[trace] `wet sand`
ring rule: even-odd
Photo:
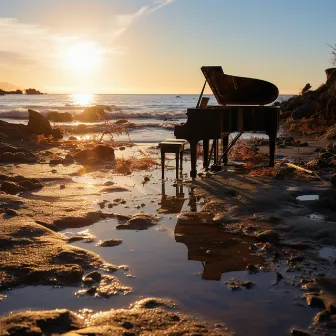
[[[128,307],[140,298],[155,297],[172,299],[177,302],[177,312],[187,313],[200,319],[226,326],[240,335],[288,335],[291,327],[307,329],[313,322],[314,317],[322,308],[308,307],[302,286],[321,276],[335,277],[333,262],[336,256],[335,250],[324,250],[336,243],[335,214],[327,201],[335,196],[329,184],[319,180],[280,180],[264,177],[252,177],[239,168],[231,166],[221,173],[201,177],[194,182],[187,178],[175,183],[174,160],[171,156],[165,181],[160,180],[161,170],[159,165],[148,171],[136,171],[129,175],[117,173],[110,162],[84,169],[78,164],[9,164],[1,166],[3,175],[42,179],[43,188],[24,192],[18,195],[0,194],[2,214],[1,225],[6,228],[19,227],[15,235],[9,230],[0,232],[5,244],[1,251],[3,261],[8,251],[17,252],[26,248],[30,255],[41,253],[46,257],[41,261],[18,254],[15,260],[0,263],[0,274],[3,274],[0,307],[1,315],[28,309],[45,310],[65,308],[77,312],[85,308],[92,309],[92,313]],[[159,151],[151,145],[132,147],[115,151],[116,158],[138,157],[144,154],[155,158],[159,163]],[[103,278],[98,281],[85,280],[85,276],[95,268]],[[297,201],[296,196],[318,194],[319,201]],[[68,149],[60,146],[47,149],[64,156]],[[297,148],[289,149],[283,155],[296,155]],[[189,163],[187,155],[183,173],[189,173]],[[32,236],[22,231],[21,224],[30,232],[39,232]],[[299,155],[313,155],[314,143],[308,152]],[[142,212],[149,217],[132,217]],[[52,265],[66,266],[68,272]],[[220,330],[213,329],[213,334],[220,334]],[[13,272],[14,265],[21,272]],[[42,240],[46,249],[42,252]],[[321,217],[308,217],[315,214]]]

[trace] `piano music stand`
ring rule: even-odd
[[[159,143],[159,145],[161,152],[161,157],[162,175],[162,179],[164,179],[165,157],[165,153],[175,153],[176,157],[176,179],[178,179],[178,175],[179,169],[182,170],[183,158],[183,153],[185,145],[188,141],[181,139],[165,139],[163,142]]]

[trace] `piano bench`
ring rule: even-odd
[[[176,157],[176,179],[178,179],[178,175],[179,169],[182,170],[183,158],[183,154],[184,148],[187,142],[186,140],[180,139],[166,139],[158,144],[161,151],[161,157],[162,175],[162,179],[164,179],[165,159],[165,154],[168,153],[175,153]]]

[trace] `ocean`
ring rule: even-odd
[[[198,95],[188,94],[183,95],[163,94],[97,94],[93,95],[89,94],[49,94],[45,95],[10,95],[0,96],[0,120],[17,123],[28,123],[28,109],[33,109],[45,115],[52,111],[63,112],[69,112],[75,115],[81,113],[86,106],[101,105],[105,105],[110,106],[111,112],[107,111],[107,119],[113,120],[120,119],[126,119],[136,124],[136,128],[131,132],[130,136],[132,141],[138,143],[158,142],[168,137],[172,137],[174,125],[186,121],[186,110],[191,107],[195,107],[198,99]],[[102,123],[88,123],[86,137],[91,133],[100,133],[96,131]],[[65,129],[78,125],[78,122],[60,123]],[[209,105],[217,103],[213,95],[204,95],[210,97]],[[288,99],[292,95],[280,95],[278,101],[284,100]],[[126,136],[121,136],[117,139],[124,140]]]

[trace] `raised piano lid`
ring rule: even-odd
[[[262,80],[235,76],[224,74],[223,70],[221,66],[203,66],[201,69],[212,91],[220,105],[263,105],[271,103],[276,100],[279,94],[278,88],[272,83]]]

